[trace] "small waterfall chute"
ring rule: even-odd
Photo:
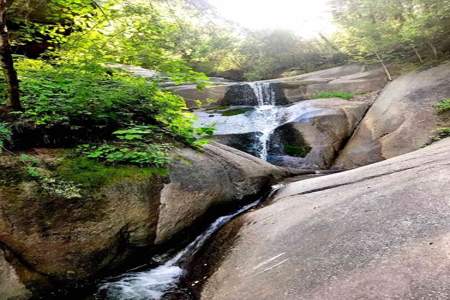
[[[274,130],[278,125],[279,120],[278,115],[278,111],[275,106],[276,106],[276,93],[271,83],[265,82],[252,82],[248,84],[253,90],[257,100],[258,105],[256,109],[257,118],[262,119],[260,123],[264,125],[260,128],[261,134],[259,138],[259,142],[261,146],[260,149],[259,157],[264,160],[267,160],[268,156],[268,144],[271,136]]]

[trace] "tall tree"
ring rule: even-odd
[[[0,63],[5,77],[5,81],[7,86],[7,106],[11,107],[14,110],[21,110],[22,107],[20,99],[19,86],[19,82],[16,70],[15,70],[10,43],[9,42],[9,36],[7,26],[7,21],[6,14],[8,6],[7,0],[0,0]]]

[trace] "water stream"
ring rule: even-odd
[[[267,160],[268,154],[268,144],[271,136],[274,130],[278,125],[279,122],[278,111],[276,108],[276,96],[275,91],[270,83],[260,82],[252,82],[248,84],[252,89],[256,97],[258,105],[255,111],[256,118],[261,120],[260,124],[262,124],[259,129],[261,133],[259,137],[260,148],[259,157],[264,160]]]
[[[194,256],[205,244],[213,234],[234,218],[255,207],[263,200],[261,199],[245,206],[233,213],[220,217],[207,228],[207,230],[200,235],[186,247],[156,267],[145,271],[132,271],[120,276],[106,281],[100,285],[95,297],[97,299],[120,300],[159,300],[164,298],[167,293],[179,290],[179,285],[181,280],[186,275],[187,269]],[[276,106],[276,98],[275,91],[269,83],[254,82],[248,84],[254,92],[258,104],[253,115],[251,126],[255,126],[256,130],[262,134],[259,135],[260,151],[260,158],[267,160],[268,152],[268,144],[271,135],[280,122],[279,114],[279,110]],[[272,192],[273,193],[280,187],[275,185]]]
[[[245,206],[233,213],[223,216],[219,218],[209,226],[207,230],[200,235],[185,248],[157,267],[146,271],[138,272],[131,272],[115,278],[101,284],[96,295],[96,299],[121,300],[160,300],[170,291],[176,290],[181,280],[186,273],[186,269],[194,256],[205,244],[213,234],[234,218],[255,207],[261,203],[262,199],[259,200]],[[275,185],[272,189],[272,194],[280,187]]]

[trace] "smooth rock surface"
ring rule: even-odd
[[[214,205],[240,201],[247,196],[256,195],[275,181],[287,175],[285,171],[241,151],[218,143],[213,143],[205,146],[203,154],[187,148],[179,151],[179,157],[172,166],[170,176],[170,184],[166,184],[161,194],[161,201],[156,239],[157,244],[168,240],[175,234],[188,227],[205,214],[208,209]]]
[[[348,169],[358,167],[390,158],[416,150],[428,143],[436,130],[438,119],[434,106],[439,101],[450,97],[450,64],[446,64],[421,72],[414,72],[403,76],[388,85],[376,101],[362,122],[360,127],[340,155],[336,162],[335,167],[339,169]]]
[[[292,77],[276,79],[268,82],[278,83],[282,85],[283,89],[283,94],[286,100],[291,103],[306,99],[310,99],[320,92],[349,92],[354,94],[367,93],[383,89],[387,82],[384,72],[379,68],[369,70],[364,66],[356,64],[349,65],[323,70]]]
[[[363,117],[369,107],[369,103],[348,101],[340,99],[315,100],[313,106],[315,110],[308,113],[301,114],[297,117],[277,128],[272,135],[270,140],[269,161],[280,166],[299,168],[322,169],[328,169],[336,158],[345,143],[352,134]],[[310,149],[304,157],[293,157],[290,153],[285,150],[287,146],[291,147],[304,148]],[[294,108],[288,108],[294,112]],[[301,102],[298,106],[305,102]]]
[[[208,258],[216,255],[216,262],[211,275],[203,284],[200,299],[213,300],[244,299],[248,300],[343,299],[450,299],[450,138],[424,149],[375,164],[346,172],[289,184],[278,193],[270,205],[245,215],[226,226],[205,251]],[[220,242],[223,235],[234,242],[226,249],[222,249]],[[207,252],[215,248],[219,252]]]

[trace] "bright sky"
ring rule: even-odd
[[[334,28],[329,11],[328,0],[208,0],[217,10],[223,17],[240,24],[250,29],[289,29],[301,36],[307,38],[316,36],[320,32],[325,34],[333,32]]]

